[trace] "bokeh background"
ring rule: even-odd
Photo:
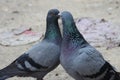
[[[66,10],[71,12],[73,14],[74,18],[87,17],[91,17],[95,19],[104,19],[109,21],[113,23],[113,24],[120,25],[120,0],[0,0],[0,29],[7,28],[14,28],[22,26],[27,26],[31,27],[34,31],[43,32],[43,33],[45,32],[46,20],[46,16],[49,9],[56,8],[62,11]],[[20,46],[4,46],[0,45],[0,69],[1,69],[9,64],[19,56],[29,49],[34,43],[29,44]],[[118,47],[117,47],[107,50],[103,47],[99,48],[96,48],[103,54],[104,58],[110,62],[119,72],[120,70],[120,48]],[[66,73],[60,65],[59,67],[47,75],[44,79],[47,80],[73,80],[70,76],[66,74]],[[14,77],[10,79],[7,80],[34,80],[36,79],[30,78],[31,77],[25,78]]]

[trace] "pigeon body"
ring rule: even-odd
[[[120,80],[120,76],[119,75],[107,61],[105,60],[104,59],[99,51],[98,51],[87,42],[82,35],[77,29],[76,25],[75,24],[72,16],[70,12],[65,11],[61,13],[62,20],[63,26],[63,37],[61,49],[61,53],[60,60],[61,64],[68,74],[74,78],[76,80]]]
[[[59,59],[60,54],[61,40],[62,40],[61,35],[58,24],[58,20],[59,16],[58,15],[59,11],[56,9],[53,9],[49,10],[49,11],[47,15],[46,23],[47,23],[46,31],[44,39],[40,42],[36,44],[22,55],[14,61],[11,64],[4,68],[0,70],[0,80],[4,80],[10,77],[16,76],[25,77],[33,77],[38,79],[36,80],[43,80],[43,77],[48,73],[58,66],[60,62]]]

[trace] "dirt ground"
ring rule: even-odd
[[[46,22],[45,23],[47,13],[49,9],[54,8],[56,8],[62,11],[66,10],[71,12],[73,14],[74,18],[87,17],[92,17],[95,19],[99,19],[103,18],[113,23],[114,24],[120,25],[120,4],[120,0],[0,0],[0,29],[5,28],[3,27],[10,28],[24,26],[28,26],[33,28],[34,31],[39,31],[44,33],[45,32],[45,28]],[[0,69],[8,65],[9,64],[19,56],[29,49],[33,44],[29,44],[27,45],[11,47],[0,46]],[[110,62],[119,72],[120,70],[120,63],[119,65],[120,57],[120,49],[118,46],[117,48],[113,48],[109,50],[106,50],[106,48],[96,48],[103,54],[104,58]],[[67,75],[61,66],[59,66],[59,67],[47,75],[44,79],[47,80],[74,80],[69,76]],[[7,80],[34,80],[34,79],[29,77],[27,78],[22,78],[14,77],[10,79]]]

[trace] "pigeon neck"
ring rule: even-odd
[[[78,30],[76,26],[75,27],[75,23],[72,23],[72,26],[71,24],[69,25],[62,24],[64,25],[63,28],[64,26],[63,31],[63,43],[67,49],[72,50],[85,46],[87,43],[87,42],[82,35]]]
[[[62,40],[60,31],[57,20],[56,22],[52,23],[47,23],[46,33],[45,34],[45,38],[44,39],[50,42],[55,42],[53,43],[60,44],[61,42],[61,38]]]

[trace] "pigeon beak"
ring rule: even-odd
[[[61,13],[58,14],[59,18],[61,18]]]
[[[60,15],[57,15],[58,18],[60,18]]]

